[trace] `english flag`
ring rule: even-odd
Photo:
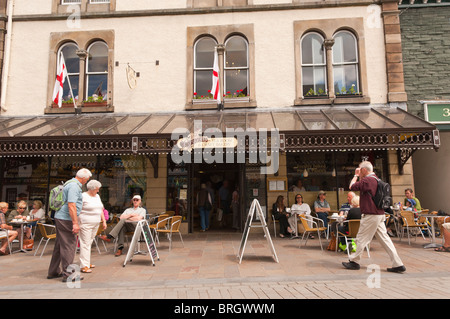
[[[217,104],[220,104],[221,100],[220,94],[219,79],[219,66],[217,49],[216,47],[214,54],[213,74],[212,79],[212,86],[211,93],[213,96],[213,98],[217,100]]]
[[[62,102],[63,88],[66,77],[68,76],[67,73],[65,62],[63,55],[63,53],[61,52],[57,67],[57,74],[52,98],[54,103],[59,105],[57,106],[61,107],[62,106]]]

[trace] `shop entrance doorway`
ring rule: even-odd
[[[218,163],[210,164],[203,163],[201,164],[191,164],[191,184],[193,191],[191,199],[191,231],[196,232],[203,231],[201,224],[201,218],[199,208],[197,204],[198,195],[200,190],[205,186],[213,201],[212,209],[207,217],[208,222],[205,221],[206,231],[224,231],[228,232],[241,231],[242,227],[242,206],[243,198],[242,185],[244,178],[244,165],[240,164],[216,164]]]

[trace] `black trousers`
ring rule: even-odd
[[[279,233],[285,235],[289,235],[289,233],[287,230],[288,226],[289,228],[289,224],[287,218],[288,217],[284,214],[276,212],[278,213],[274,214],[273,213],[274,219],[279,221],[280,229]]]

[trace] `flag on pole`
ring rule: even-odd
[[[214,57],[213,71],[212,82],[212,87],[211,92],[213,96],[213,98],[217,100],[217,104],[220,104],[221,100],[220,94],[219,79],[219,64],[218,57],[217,48],[215,48]]]
[[[66,77],[68,76],[66,68],[65,61],[63,55],[63,53],[61,52],[58,63],[57,68],[57,72],[55,84],[52,98],[54,103],[61,107],[62,105],[63,88]]]

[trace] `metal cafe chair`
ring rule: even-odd
[[[428,223],[417,223],[414,219],[414,213],[411,211],[401,211],[401,216],[403,221],[402,230],[402,237],[401,235],[400,240],[404,235],[405,228],[408,235],[408,241],[409,245],[411,245],[410,240],[410,232],[413,228],[414,229],[418,230],[424,239],[426,238],[424,236],[421,229],[426,228],[428,232],[428,234],[431,234],[430,227],[429,229]],[[417,241],[417,231],[416,232],[415,237]]]
[[[349,220],[342,222],[344,223],[348,223],[348,234],[343,233],[338,231],[336,241],[337,241],[336,248],[336,252],[337,250],[339,241],[339,237],[344,237],[346,242],[346,248],[348,256],[350,256],[350,248],[352,240],[356,242],[357,246],[358,245],[357,238],[357,234],[359,230],[360,225],[360,221],[359,219],[357,220]],[[365,248],[367,249],[368,257],[370,258],[369,246],[368,244]]]
[[[12,251],[12,242],[9,242],[9,233],[7,229],[1,229],[0,227],[0,241],[4,239],[7,240],[7,244],[9,251],[10,255]]]
[[[162,233],[166,234],[168,235],[169,243],[169,252],[171,249],[173,233],[178,233],[180,237],[182,243],[184,248],[184,244],[180,230],[181,220],[182,220],[182,216],[178,215],[175,216],[169,217],[166,219],[170,220],[169,225],[170,223],[170,228],[165,229],[161,228],[156,228],[156,230],[157,234]],[[158,242],[159,244],[159,240],[158,238]]]
[[[300,219],[305,230],[302,237],[302,242],[306,234],[305,246],[307,242],[309,237],[310,232],[311,233],[317,233],[319,241],[322,250],[323,252],[323,248],[321,238],[321,232],[325,232],[328,228],[324,226],[323,220],[320,219],[312,216],[308,216],[309,220],[303,215],[299,215]],[[309,226],[309,222],[313,226],[311,227]],[[322,226],[318,226],[321,224],[322,222]]]
[[[56,230],[56,226],[54,225],[38,223],[37,225],[42,237],[36,250],[34,256],[36,255],[43,240],[44,241],[45,239],[45,244],[41,253],[40,258],[41,258],[49,241],[52,239],[56,239],[56,233],[53,232]],[[47,232],[47,228],[51,229],[50,233]]]

